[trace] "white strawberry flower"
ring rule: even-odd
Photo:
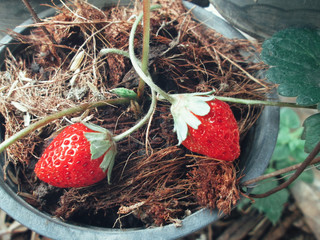
[[[178,143],[179,146],[187,137],[188,131],[188,126],[193,127],[191,128],[197,129],[202,122],[194,115],[203,116],[207,115],[210,111],[210,107],[207,102],[212,100],[215,98],[213,95],[209,96],[213,91],[209,92],[201,93],[175,94],[172,94],[169,96],[173,98],[172,104],[170,109],[173,116],[174,122],[174,131],[177,133]]]

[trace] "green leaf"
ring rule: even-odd
[[[320,113],[319,113],[312,115],[305,120],[303,124],[304,130],[302,135],[302,139],[306,140],[305,143],[305,152],[310,153],[315,147],[320,140]],[[320,155],[319,153],[318,156]]]
[[[120,97],[126,98],[135,99],[137,98],[137,94],[132,90],[125,88],[116,88],[109,91],[119,96]]]
[[[96,132],[85,132],[84,135],[86,138],[90,143],[91,158],[96,159],[104,155],[103,159],[99,167],[104,171],[108,170],[107,177],[109,185],[111,181],[111,175],[114,164],[116,153],[117,155],[117,148],[116,144],[113,139],[112,134],[106,129],[96,125],[88,123],[84,123],[85,126]]]
[[[282,161],[287,159],[290,154],[290,150],[288,146],[286,145],[279,145],[278,147],[277,145],[272,156],[272,162],[278,161]]]
[[[263,49],[261,55],[262,60],[271,67],[267,73],[267,78],[271,81],[280,85],[278,91],[280,95],[291,97],[297,97],[297,104],[302,105],[314,105],[320,103],[320,38],[319,34],[315,30],[307,29],[296,29],[290,28],[277,33],[271,38],[267,40],[263,43]]]
[[[247,198],[243,198],[237,205],[237,209],[241,211],[243,211],[248,204],[251,203],[251,200]]]
[[[96,159],[100,157],[104,154],[105,154],[107,150],[111,147],[112,143],[111,136],[108,136],[109,133],[93,132],[85,132],[84,135],[86,138],[90,143],[90,147],[91,157],[92,159]]]
[[[287,189],[282,189],[282,190],[265,198],[261,198],[255,199],[255,202],[253,203],[253,207],[264,213],[273,224],[276,224],[280,218],[282,214],[284,208],[284,204],[288,201],[289,195],[289,193]],[[257,187],[253,189],[252,193],[255,194],[259,194],[264,193],[271,189],[275,188],[278,184],[276,178],[271,178],[269,179],[261,182]]]
[[[113,144],[108,151],[104,157],[104,158],[99,167],[104,171],[108,170],[107,177],[109,185],[111,182],[111,178],[112,170],[114,165],[115,157],[117,153],[116,146],[117,145]]]
[[[97,132],[85,132],[84,134],[86,138],[89,142],[97,141],[101,141],[107,139],[106,135],[105,133]]]
[[[114,164],[115,160],[115,157],[117,153],[117,151],[112,151],[106,155],[110,155],[109,158],[111,159],[110,162],[108,169],[107,178],[108,180],[108,184],[111,184],[111,177]]]
[[[300,123],[301,123],[298,115],[295,111],[289,108],[281,108],[280,111],[280,128],[286,127],[291,128],[296,128],[300,127]]]
[[[90,146],[91,156],[92,159],[96,159],[100,157],[107,152],[112,145],[112,142],[108,140],[103,140],[105,141],[94,141],[90,142]]]

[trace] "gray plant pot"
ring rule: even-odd
[[[316,0],[255,0],[210,0],[221,15],[230,23],[234,26],[254,37],[262,39],[268,38],[278,31],[291,27],[301,27],[320,28],[320,1]]]
[[[64,222],[34,208],[17,195],[17,190],[14,184],[10,180],[4,181],[2,171],[0,171],[0,208],[6,212],[12,217],[27,227],[40,234],[53,239],[84,240],[93,239],[97,240],[114,239],[135,239],[175,239],[184,236],[201,229],[213,222],[219,219],[218,212],[206,209],[202,209],[194,213],[182,220],[182,227],[178,228],[172,224],[161,227],[133,229],[112,229],[81,225],[68,222]],[[241,180],[245,181],[261,175],[265,170],[268,164],[274,149],[277,137],[279,122],[279,109],[275,107],[265,107],[260,117],[254,126],[247,135],[247,143],[246,150],[241,157],[241,164],[244,170],[245,177]],[[244,37],[226,23],[217,19],[211,27],[224,31],[228,37]],[[199,7],[193,9],[195,16],[207,16],[210,18],[215,18],[212,14]],[[1,40],[1,44],[13,43],[13,39],[9,36],[7,36]],[[0,46],[0,62],[4,61],[4,54],[6,46]],[[51,9],[40,14],[41,18],[55,14]],[[18,45],[7,45],[13,52],[17,50]],[[14,30],[20,33],[24,33],[29,30],[19,28]],[[1,170],[4,163],[4,153],[0,158]],[[186,2],[186,7],[189,8],[194,6]],[[22,24],[31,24],[30,20]],[[0,137],[4,135],[2,130]]]

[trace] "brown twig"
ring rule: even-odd
[[[296,180],[305,169],[310,164],[320,151],[320,141],[319,141],[315,148],[312,151],[305,160],[297,169],[293,175],[286,181],[273,189],[270,190],[265,193],[261,194],[250,194],[249,197],[256,198],[264,198],[269,196],[289,186],[292,182]]]
[[[263,180],[278,176],[282,174],[290,172],[298,169],[302,164],[303,163],[298,163],[300,164],[297,164],[290,166],[289,167],[278,170],[271,173],[265,174],[256,178],[248,180],[240,184],[243,186],[247,186]],[[312,165],[320,162],[320,157],[316,158],[309,164]]]
[[[29,2],[29,0],[22,0],[22,1],[25,5],[29,11],[32,17],[36,23],[42,23],[42,20],[38,17],[36,13]],[[52,43],[56,45],[58,44],[48,31],[45,26],[40,26],[41,28],[47,36]]]
[[[39,18],[37,14],[32,7],[29,1],[30,0],[22,0],[22,1],[27,8],[31,15],[35,23],[42,23],[43,21]],[[58,44],[54,38],[50,33],[45,26],[40,25],[40,27],[46,35],[48,38],[52,43],[54,45],[58,45]],[[53,51],[53,53],[58,60],[58,54],[57,56],[56,51],[54,47],[53,45]],[[60,54],[63,54],[60,56],[64,56],[64,54],[59,48],[58,50]]]

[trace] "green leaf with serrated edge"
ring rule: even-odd
[[[305,120],[303,124],[304,130],[302,135],[302,139],[306,140],[305,143],[305,152],[310,153],[315,147],[320,140],[320,113],[319,113],[312,115]],[[318,156],[320,155],[319,153]]]
[[[126,98],[135,99],[137,98],[137,94],[132,90],[125,88],[115,88],[109,91],[119,96],[120,97]]]
[[[83,123],[85,126],[94,131],[104,133],[111,133],[106,129],[104,128],[94,124],[90,123]]]
[[[291,97],[297,97],[296,104],[303,105],[315,105],[320,103],[320,37],[317,31],[309,29],[294,29],[286,29],[277,33],[271,38],[267,40],[263,43],[263,49],[261,55],[262,60],[271,67],[267,73],[267,78],[273,82],[279,84],[278,91],[280,95]]]
[[[289,195],[289,193],[287,189],[282,189],[282,190],[265,198],[261,198],[255,199],[255,202],[253,203],[253,207],[264,213],[273,224],[276,224],[280,218],[282,214],[284,208],[284,204],[288,201]],[[259,194],[264,193],[271,189],[275,188],[278,184],[276,178],[270,178],[270,179],[260,182],[258,186],[253,189],[252,193],[255,194]]]

